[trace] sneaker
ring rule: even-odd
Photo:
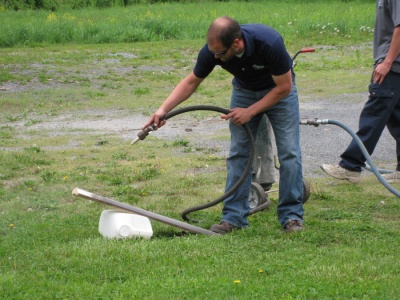
[[[389,173],[381,176],[389,183],[400,183],[400,171],[396,171],[392,173]]]
[[[301,221],[297,220],[291,220],[285,225],[284,230],[286,232],[296,232],[301,231],[305,228],[304,227]]]
[[[351,183],[359,183],[360,179],[361,172],[351,171],[344,168],[338,165],[322,164],[321,169],[329,175],[335,178],[348,181]]]
[[[223,234],[229,233],[233,231],[235,228],[236,227],[227,222],[222,222],[219,224],[215,224],[211,226],[210,230],[216,233]]]

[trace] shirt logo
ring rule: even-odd
[[[260,70],[266,68],[263,66],[255,65],[255,64],[251,67],[255,70]]]

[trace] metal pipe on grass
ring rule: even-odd
[[[192,233],[208,235],[219,235],[217,233],[174,219],[151,212],[140,208],[105,197],[101,196],[79,188],[74,188],[71,194],[78,196],[101,203],[109,205],[143,216],[147,217],[150,219],[164,223]]]

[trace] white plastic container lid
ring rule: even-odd
[[[153,233],[152,227],[149,218],[135,214],[112,210],[104,210],[100,216],[99,225],[99,230],[100,234],[107,238],[116,238],[118,239],[125,238],[142,237],[146,239],[150,239],[152,237]]]

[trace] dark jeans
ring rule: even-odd
[[[376,84],[371,80],[369,87],[369,98],[360,114],[359,125],[359,129],[356,135],[360,138],[370,155],[372,154],[386,125],[396,142],[397,164],[396,170],[400,171],[400,73],[389,72],[385,78],[382,84]],[[359,147],[353,139],[347,149],[342,153],[339,165],[344,168],[354,171],[361,172],[366,160]]]

